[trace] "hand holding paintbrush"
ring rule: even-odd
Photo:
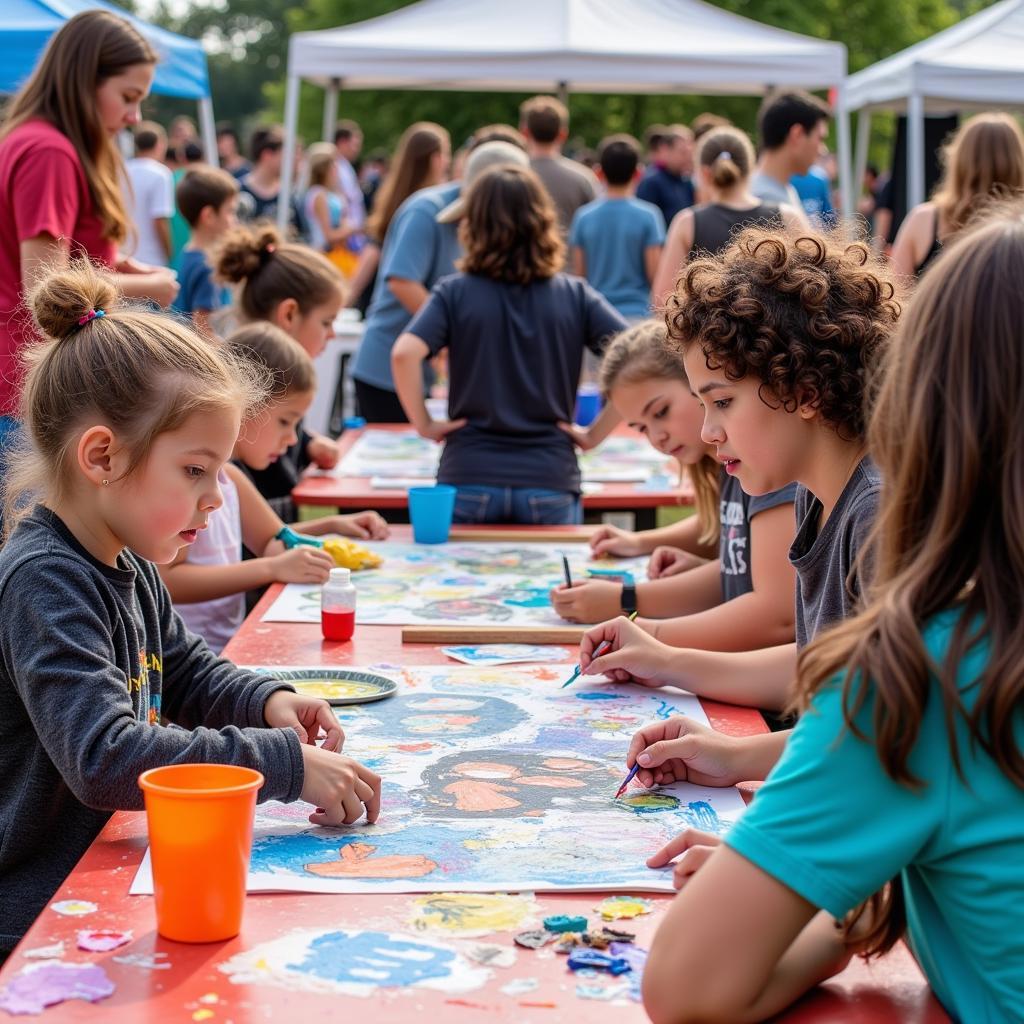
[[[613,641],[609,639],[606,639],[601,641],[594,651],[591,660],[591,664],[604,654],[611,648]],[[582,662],[576,666],[572,674],[562,686],[561,688],[565,688],[576,680],[581,674],[583,670]],[[628,616],[628,621],[633,622],[638,614],[635,611]]]

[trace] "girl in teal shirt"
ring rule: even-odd
[[[1024,359],[1019,326],[1024,320],[1024,208],[1017,204],[961,234],[921,283],[888,351],[869,430],[869,445],[884,482],[874,541],[874,578],[863,612],[815,639],[800,660],[795,703],[803,713],[777,766],[745,815],[693,876],[670,908],[653,943],[643,982],[644,1003],[653,1022],[760,1021],[772,1017],[815,985],[841,971],[855,953],[880,954],[905,937],[944,1008],[956,1020],[976,1024],[1020,1020],[1024,999],[1024,635],[1019,627],[1024,615],[1024,416]]]

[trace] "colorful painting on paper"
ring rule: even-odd
[[[357,591],[356,623],[398,625],[554,626],[567,624],[550,606],[549,590],[563,581],[562,553],[569,559],[573,579],[584,580],[587,568],[622,568],[642,579],[647,558],[593,560],[586,544],[531,543],[515,545],[496,543],[456,543],[421,545],[385,542],[366,545],[383,556],[384,564],[378,569],[359,572],[352,577]],[[320,589],[300,584],[288,584],[262,618],[267,621],[320,622]]]
[[[413,431],[383,431],[370,428],[365,430],[330,473],[342,477],[405,478],[436,478],[442,446],[421,437]],[[675,464],[638,437],[614,436],[595,449],[578,455],[583,480],[590,482],[643,482],[653,473],[667,473],[675,477],[679,476]]]
[[[613,797],[625,774],[624,755],[634,731],[653,719],[681,713],[707,722],[695,697],[588,679],[565,691],[558,688],[566,675],[562,666],[486,668],[450,665],[402,670],[399,695],[381,703],[338,709],[346,734],[346,752],[376,770],[384,780],[379,823],[326,830],[308,825],[309,805],[267,803],[258,807],[249,886],[251,891],[371,892],[518,891],[534,890],[672,891],[671,871],[647,869],[644,859],[687,826],[723,833],[742,811],[743,803],[736,789],[707,789],[682,783],[649,792],[632,787],[620,801]],[[152,891],[146,858],[132,892]]]

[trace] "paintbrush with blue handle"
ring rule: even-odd
[[[615,795],[614,799],[619,799],[626,790],[630,782],[634,779],[640,768],[640,766],[637,761],[629,772],[617,791]]]

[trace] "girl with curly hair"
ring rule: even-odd
[[[618,619],[586,633],[581,646],[583,669],[652,685],[673,684],[712,698],[777,710],[785,706],[798,650],[830,625],[852,615],[859,597],[859,557],[877,508],[880,478],[865,441],[865,404],[870,375],[885,350],[899,313],[892,282],[866,246],[813,235],[789,236],[751,228],[719,256],[697,260],[687,269],[668,307],[669,336],[680,349],[691,389],[705,408],[703,439],[714,446],[730,482],[757,496],[796,480],[796,531],[788,557],[796,573],[795,642],[741,654],[714,653],[706,647],[706,629],[685,618],[641,625]],[[640,758],[647,783],[662,781],[664,766],[652,777],[650,756],[691,752],[693,730],[676,720],[641,730],[629,754]],[[742,765],[740,780],[764,777],[785,742],[770,736],[763,761]],[[594,649],[605,638],[612,643],[609,653],[592,661]],[[651,754],[646,748],[665,739],[673,742]]]
[[[645,1006],[653,1021],[764,1021],[843,968],[853,954],[880,955],[904,935],[941,1004],[954,1021],[1019,1021],[1024,1000],[1024,874],[1024,734],[1021,711],[1024,689],[1022,496],[1024,427],[1019,407],[1024,375],[1019,326],[1024,315],[1024,210],[1018,204],[964,231],[923,279],[888,351],[867,439],[885,481],[877,515],[872,579],[861,612],[817,639],[801,656],[795,695],[803,714],[781,760],[749,809],[669,909],[651,949],[643,979]]]
[[[391,357],[394,386],[409,420],[422,436],[445,441],[437,481],[457,486],[454,521],[461,523],[571,524],[581,522],[581,481],[573,444],[589,449],[602,441],[619,419],[608,405],[586,431],[570,424],[585,347],[600,355],[609,339],[627,326],[625,320],[584,280],[561,273],[565,254],[553,203],[536,175],[526,167],[505,163],[482,172],[453,211],[442,211],[438,218],[461,215],[459,235],[465,254],[459,264],[461,272],[441,280],[394,346]],[[423,362],[446,348],[449,360],[449,420],[434,422],[427,411],[423,394]]]

